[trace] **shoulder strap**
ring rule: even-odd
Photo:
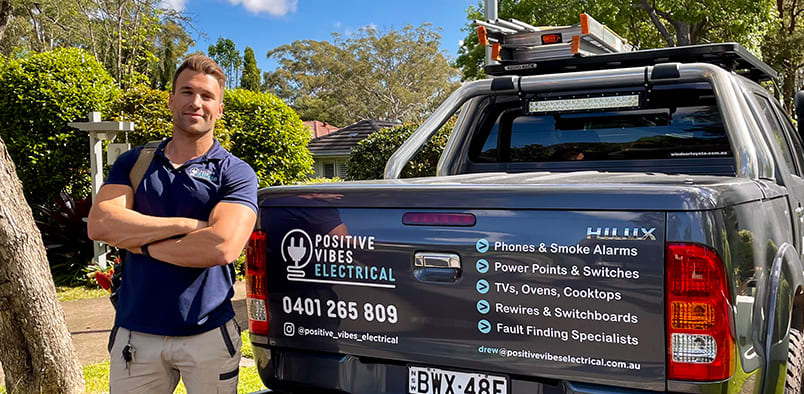
[[[144,146],[139,155],[137,160],[131,170],[129,175],[132,188],[135,193],[144,175],[151,163],[155,152],[159,145],[163,141],[150,141]]]

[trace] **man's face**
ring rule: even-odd
[[[173,93],[169,96],[169,106],[173,115],[174,132],[183,132],[192,136],[196,136],[212,132],[216,120],[220,118],[223,110],[222,93],[219,83],[212,75],[185,69],[177,78]]]

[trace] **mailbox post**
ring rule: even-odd
[[[94,203],[95,197],[103,183],[103,140],[112,140],[121,132],[126,132],[133,131],[135,126],[134,122],[101,121],[101,116],[100,112],[90,112],[88,118],[88,122],[69,122],[68,126],[87,132],[89,136],[90,161],[91,167],[92,200]],[[106,267],[106,255],[108,251],[106,243],[94,241],[94,253],[93,262],[104,268]],[[121,146],[116,146],[114,153],[118,155],[127,149],[123,150]],[[110,162],[114,162],[110,156]]]

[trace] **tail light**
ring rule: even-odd
[[[715,381],[727,379],[733,374],[735,367],[735,340],[730,328],[731,310],[729,289],[722,261],[715,251],[702,245],[681,243],[668,243],[666,257],[667,287],[668,378],[676,380],[703,381]]]
[[[267,246],[266,233],[262,231],[254,231],[251,235],[248,241],[246,251],[246,283],[247,309],[249,321],[249,331],[254,334],[263,335],[268,335],[269,321],[268,311],[266,305],[267,296],[266,285],[266,252]]]

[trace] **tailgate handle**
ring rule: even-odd
[[[425,282],[455,282],[460,276],[461,268],[460,257],[454,253],[417,252],[414,256],[414,276],[419,280]]]

